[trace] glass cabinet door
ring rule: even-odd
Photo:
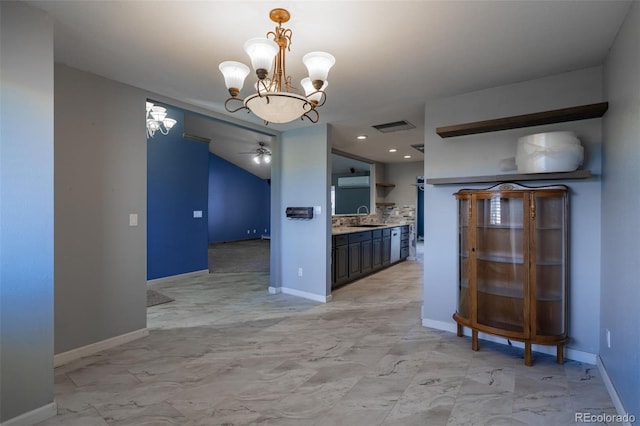
[[[458,242],[459,260],[458,264],[459,268],[458,275],[459,279],[458,288],[458,303],[457,310],[458,314],[468,320],[470,317],[470,311],[469,307],[470,303],[469,284],[469,232],[468,228],[470,211],[469,210],[469,199],[459,199],[458,208]]]
[[[535,198],[534,238],[536,243],[535,258],[532,262],[535,267],[535,333],[540,336],[562,336],[566,330],[565,294],[566,280],[565,260],[566,256],[566,232],[565,225],[566,205],[564,196],[539,194]]]
[[[524,333],[525,293],[527,274],[525,238],[524,216],[526,199],[524,193],[511,193],[507,195],[497,192],[493,194],[479,195],[475,203],[476,246],[476,261],[477,323],[488,326],[519,333]]]

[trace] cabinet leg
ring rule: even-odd
[[[463,335],[463,328],[461,324],[457,324],[457,335],[458,337],[462,337]]]
[[[559,364],[563,364],[564,362],[564,346],[563,344],[559,344],[558,346],[557,344],[557,363]]]
[[[472,330],[472,349],[473,351],[477,351],[479,350],[478,339],[478,333],[476,330]]]
[[[529,342],[525,342],[525,353],[524,362],[526,366],[532,366],[533,362],[532,363],[532,358],[531,343]]]

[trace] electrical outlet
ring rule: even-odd
[[[256,229],[254,229],[253,231],[254,235],[256,233]]]
[[[248,234],[250,234],[250,230],[248,228],[247,233]]]
[[[301,277],[303,276],[303,269],[304,268],[300,267],[298,269],[298,276]]]
[[[606,329],[606,333],[607,347],[610,348],[611,348],[611,334],[609,329]]]

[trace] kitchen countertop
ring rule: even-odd
[[[385,224],[374,224],[379,225],[374,227],[370,226],[350,226],[332,227],[332,235],[336,235],[352,233],[356,232],[369,231],[378,229],[393,228],[406,225],[407,224],[393,223],[389,223]],[[372,224],[364,224],[367,225],[374,225]]]

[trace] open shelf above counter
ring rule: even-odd
[[[427,178],[425,182],[431,185],[448,185],[472,183],[480,183],[525,181],[544,180],[586,179],[592,177],[590,170],[577,170],[570,172],[541,173],[527,174],[504,174],[480,176],[455,177],[445,178]]]
[[[474,122],[440,127],[436,128],[436,133],[444,138],[490,132],[535,126],[587,119],[602,117],[608,108],[608,102],[592,104],[560,109],[528,114]]]

